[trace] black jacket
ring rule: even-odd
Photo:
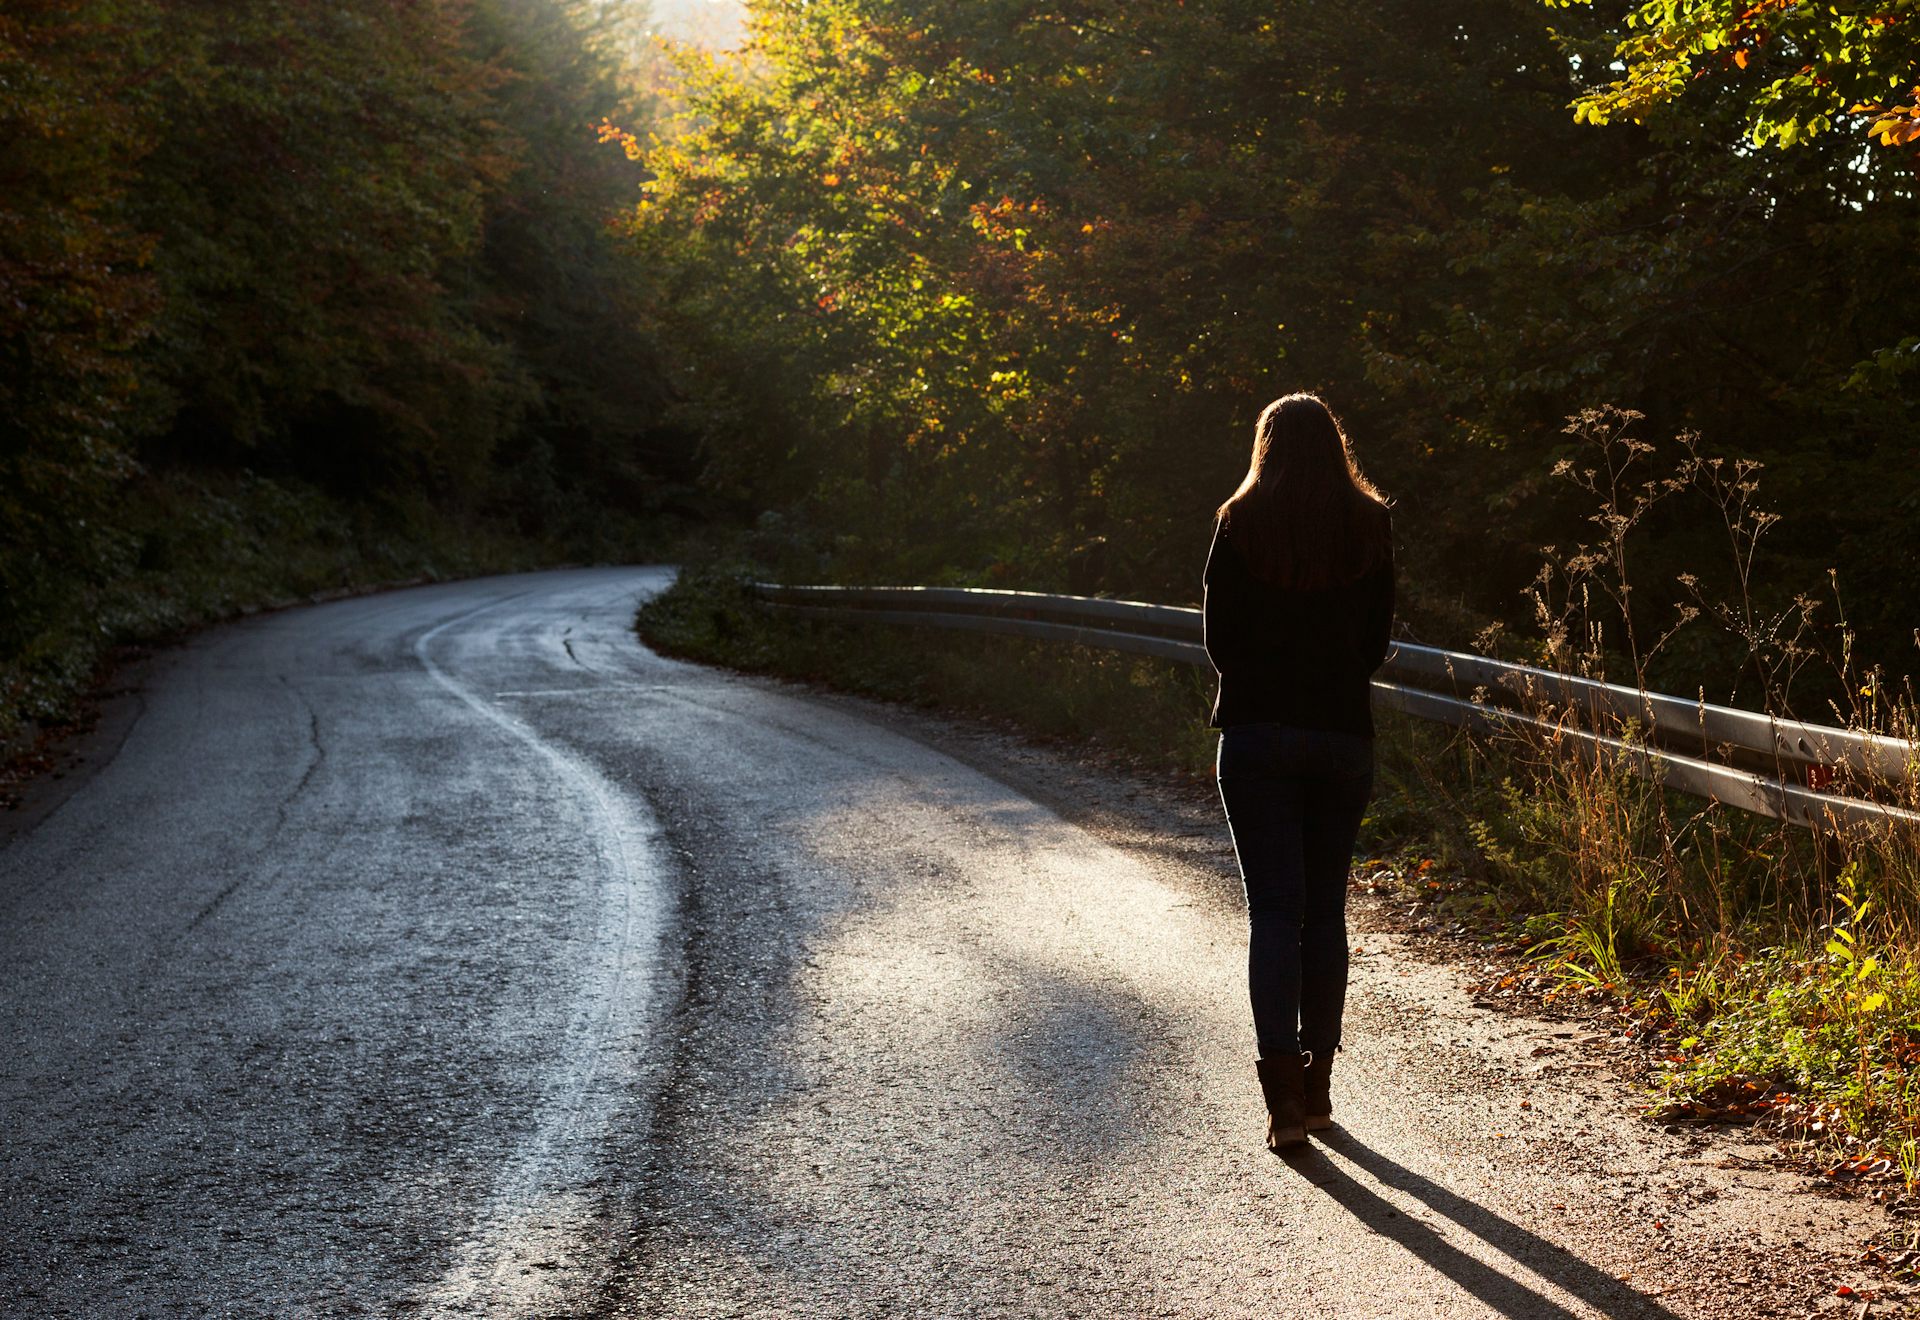
[[[1372,737],[1369,681],[1387,654],[1394,602],[1394,577],[1391,555],[1351,584],[1316,590],[1286,588],[1259,580],[1226,534],[1217,526],[1205,571],[1204,623],[1206,652],[1221,679],[1210,724],[1219,729],[1242,723],[1271,722],[1312,729],[1342,731]]]

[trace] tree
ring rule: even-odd
[[[630,203],[639,170],[601,144],[596,127],[612,116],[650,116],[651,107],[631,90],[639,75],[622,61],[640,14],[588,0],[480,0],[468,41],[494,77],[488,112],[500,125],[508,166],[485,196],[481,240],[460,293],[487,338],[505,346],[523,389],[516,416],[496,444],[501,500],[528,530],[565,526],[590,537],[610,506],[637,510],[658,505],[663,477],[686,477],[685,449],[659,425],[666,401],[654,350],[644,330],[646,273],[624,252],[611,222]]]
[[[673,269],[698,351],[682,370],[707,382],[730,355],[751,368],[710,408],[715,459],[752,477],[742,497],[779,501],[811,488],[844,530],[851,505],[891,512],[859,538],[1026,581],[1182,591],[1213,503],[1244,459],[1246,429],[1266,399],[1297,385],[1332,386],[1363,410],[1361,345],[1386,309],[1422,307],[1420,283],[1382,257],[1381,236],[1457,206],[1495,164],[1549,187],[1581,175],[1561,109],[1573,83],[1532,7],[1375,0],[1357,7],[1273,6],[1238,0],[1061,6],[829,3],[758,6],[753,51],[741,61],[707,61],[691,83],[690,132],[638,151],[656,175],[636,225],[653,261]],[[880,568],[885,555],[842,556],[847,572]]]
[[[488,103],[498,76],[465,47],[470,0],[436,0],[397,6],[370,0],[241,0],[220,4],[162,0],[169,37],[165,56],[151,71],[160,135],[133,207],[136,223],[158,236],[155,264],[167,302],[152,352],[164,392],[155,392],[148,455],[164,462],[245,463],[303,471],[342,491],[360,492],[403,481],[447,484],[479,468],[513,397],[499,347],[475,331],[446,283],[479,244],[484,198],[511,166]]]
[[[1920,144],[1920,0],[1881,0],[1843,5],[1807,0],[1654,0],[1630,6],[1615,56],[1621,75],[1584,93],[1576,103],[1579,117],[1600,125],[1619,117],[1641,122],[1702,85],[1724,87],[1744,103],[1744,125],[1755,145],[1791,146],[1824,134],[1843,122],[1888,148]],[[1592,0],[1545,0],[1560,7]]]

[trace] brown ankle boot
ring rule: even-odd
[[[1332,1127],[1330,1087],[1333,1050],[1310,1054],[1303,1069],[1304,1115],[1304,1127],[1310,1131],[1326,1130]]]
[[[1267,1147],[1276,1151],[1301,1145],[1306,1141],[1304,1112],[1303,1055],[1284,1055],[1258,1059],[1256,1065],[1268,1113]]]

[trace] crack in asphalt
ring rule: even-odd
[[[274,836],[286,828],[294,803],[307,792],[315,777],[327,760],[327,751],[320,732],[320,717],[317,709],[311,701],[283,675],[280,680],[302,705],[308,715],[307,732],[309,745],[312,754],[297,783],[278,805]]]
[[[275,677],[298,700],[308,716],[307,731],[311,754],[298,781],[277,805],[274,824],[261,841],[259,852],[263,857],[288,826],[293,805],[308,789],[328,756],[320,734],[319,714],[313,703],[283,673]],[[186,924],[185,931],[194,931],[218,911],[234,894],[257,874],[252,868],[243,870],[213,895]]]

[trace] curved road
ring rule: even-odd
[[[1804,1313],[1832,1303],[1841,1250],[1874,1226],[1863,1210],[1787,1197],[1794,1179],[1725,1144],[1649,1129],[1562,1033],[1477,1012],[1455,976],[1370,933],[1356,965],[1353,1042],[1336,1076],[1342,1129],[1308,1156],[1283,1162],[1261,1150],[1240,983],[1240,921],[1216,836],[1184,852],[1143,831],[1079,816],[1061,775],[1013,755],[949,747],[912,717],[659,659],[636,643],[631,614],[668,571],[606,568],[454,583],[279,613],[207,633],[157,663],[125,738],[66,800],[0,852],[0,1316],[648,1315],[1715,1316]]]

